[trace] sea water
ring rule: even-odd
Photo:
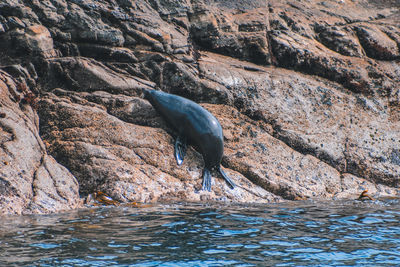
[[[0,266],[227,266],[400,266],[400,208],[399,199],[367,201],[293,202],[257,205],[208,204],[157,204],[138,208],[128,207],[105,207],[87,208],[60,214],[19,216],[0,216]]]

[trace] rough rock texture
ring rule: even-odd
[[[1,168],[0,179],[0,213],[14,213],[31,212],[35,213],[52,212],[75,208],[80,204],[78,184],[74,176],[51,156],[47,152],[39,133],[38,115],[27,102],[27,93],[22,86],[14,81],[12,77],[0,70],[0,108],[1,112],[0,125],[0,164]]]
[[[399,196],[400,172],[400,6],[397,1],[302,1],[151,0],[139,1],[111,0],[105,1],[57,0],[37,1],[5,0],[0,3],[0,143],[0,213],[43,213],[75,208],[81,203],[79,198],[100,189],[119,201],[208,201],[267,202],[313,198],[328,199],[356,197],[365,189],[377,196]],[[141,88],[157,88],[189,98],[202,104],[219,119],[224,130],[225,150],[222,166],[239,187],[231,191],[215,172],[212,192],[201,191],[202,159],[200,154],[191,148],[182,166],[177,167],[173,154],[174,133],[141,95]]]

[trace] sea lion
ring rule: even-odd
[[[230,187],[232,189],[236,186],[220,167],[221,160],[223,155],[223,134],[221,125],[215,117],[208,111],[196,103],[188,99],[175,95],[155,90],[143,89],[144,94],[144,98],[148,100],[155,109],[177,133],[177,137],[175,143],[175,157],[178,165],[181,165],[185,156],[188,143],[193,145],[202,154],[205,164],[203,174],[202,190],[211,191],[211,170],[217,169]]]

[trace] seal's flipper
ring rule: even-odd
[[[219,171],[225,180],[228,185],[231,189],[234,189],[236,185],[234,183],[227,175],[222,169],[223,168],[219,167]]]
[[[209,170],[206,168],[204,168],[203,175],[202,190],[212,191],[211,190],[211,175],[210,170]]]
[[[175,145],[175,157],[178,165],[181,165],[184,159],[186,152],[187,149],[186,138],[182,137],[183,136],[179,136],[176,138]]]

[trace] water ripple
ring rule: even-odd
[[[16,265],[21,266],[221,266],[229,265],[238,266],[260,266],[266,264],[273,266],[380,266],[385,265],[400,266],[400,214],[398,201],[384,202],[367,202],[350,201],[325,203],[305,202],[247,206],[222,206],[208,204],[200,205],[161,205],[140,209],[115,207],[76,211],[63,214],[40,216],[13,216],[0,218],[0,266]]]

